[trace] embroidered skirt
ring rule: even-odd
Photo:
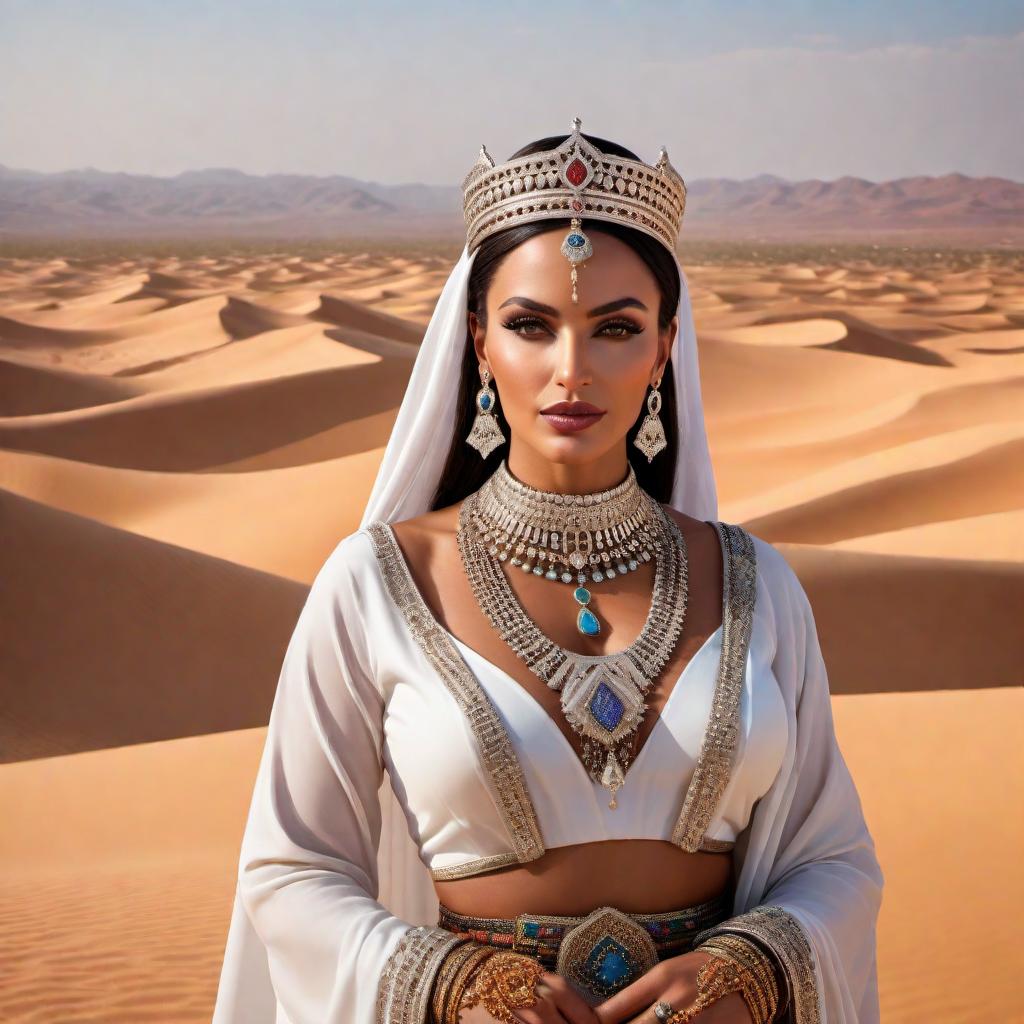
[[[531,955],[552,971],[566,978],[592,1007],[634,981],[661,960],[690,951],[694,934],[731,917],[733,896],[730,888],[713,899],[677,910],[650,914],[625,913],[612,906],[602,906],[586,915],[547,915],[524,913],[514,918],[491,918],[461,915],[440,903],[438,926],[481,943]]]

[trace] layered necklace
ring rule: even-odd
[[[620,486],[597,494],[573,495],[536,490],[513,478],[504,461],[480,489],[465,499],[459,514],[458,543],[464,567],[478,603],[506,643],[548,687],[560,692],[563,715],[582,740],[583,763],[591,777],[610,791],[612,809],[630,763],[636,731],[647,708],[644,696],[670,657],[684,625],[687,600],[687,549],[681,532],[659,503],[640,488],[632,468]],[[586,636],[598,636],[602,625],[591,606],[590,586],[634,570],[652,558],[656,565],[651,607],[641,632],[625,650],[609,655],[582,655],[563,648],[542,632],[521,606],[505,574],[506,564],[573,588],[578,630]]]

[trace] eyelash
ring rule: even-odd
[[[644,329],[631,320],[621,318],[616,320],[607,322],[601,326],[601,330],[611,327],[617,327],[625,328],[625,334],[611,335],[611,337],[624,338],[628,336],[641,333]],[[514,331],[519,327],[526,324],[537,324],[547,327],[543,320],[531,316],[520,316],[502,324],[506,329]]]

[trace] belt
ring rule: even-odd
[[[530,955],[571,982],[592,1004],[604,999],[635,981],[661,960],[690,951],[695,933],[732,916],[733,893],[727,890],[715,898],[679,910],[648,914],[628,913],[611,906],[601,906],[585,915],[547,915],[523,913],[513,918],[490,918],[458,914],[442,903],[439,907],[438,926],[472,940]]]

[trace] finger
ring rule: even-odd
[[[660,972],[653,968],[638,979],[601,1003],[594,1010],[600,1024],[622,1024],[640,1015],[657,1001],[661,994],[663,983]]]
[[[597,1024],[597,1018],[593,1009],[586,1001],[575,987],[562,976],[557,975],[549,981],[554,991],[554,1000],[565,1021],[571,1024]]]
[[[566,1019],[562,1014],[557,1004],[557,992],[552,982],[556,983],[562,979],[552,972],[545,972],[541,977],[535,989],[536,999],[533,1005],[512,1010],[513,1014],[525,1024],[566,1024]]]
[[[553,999],[551,994],[549,992],[530,1009],[536,1013],[536,1019],[543,1024],[565,1024],[565,1019]]]

